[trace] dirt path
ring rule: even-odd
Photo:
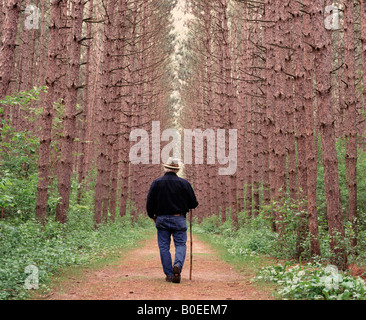
[[[189,280],[189,248],[187,252],[186,263],[182,273],[182,279],[181,284],[167,283],[162,270],[156,238],[152,237],[144,241],[143,246],[131,250],[116,263],[115,262],[98,270],[85,270],[80,278],[73,277],[58,285],[53,292],[48,294],[46,299],[51,300],[227,300],[269,300],[273,298],[266,292],[261,292],[251,284],[252,275],[235,272],[231,267],[220,259],[218,253],[194,236],[194,245],[193,272],[192,281]],[[172,244],[172,254],[174,254],[174,249]]]

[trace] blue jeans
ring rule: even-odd
[[[164,273],[168,276],[173,276],[173,265],[178,265],[182,270],[184,263],[186,255],[187,228],[186,219],[184,216],[161,215],[157,217],[156,224],[157,232],[158,244],[160,252],[161,263],[162,263]],[[174,243],[175,247],[175,258],[174,263],[172,266],[172,258],[170,252],[171,236],[173,236]]]

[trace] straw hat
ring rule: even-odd
[[[181,160],[179,159],[174,158],[170,157],[169,157],[166,163],[162,165],[166,168],[178,170],[181,168],[180,163],[181,165]]]

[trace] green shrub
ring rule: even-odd
[[[221,237],[213,237],[214,241],[220,242],[231,254],[239,256],[262,254],[272,254],[277,242],[278,235],[269,228],[267,219],[262,214],[257,216],[256,218],[248,219],[245,218],[245,213],[239,213],[243,222],[237,230],[233,230],[230,218],[224,224],[217,228],[218,220],[218,216],[213,216],[205,218],[200,225],[194,226],[194,232],[201,233],[217,234]]]
[[[9,299],[21,299],[26,298],[29,291],[24,288],[25,281],[29,275],[25,272],[25,268],[32,265],[38,267],[39,288],[45,288],[48,280],[53,275],[62,267],[80,264],[87,264],[107,254],[120,250],[126,246],[130,246],[143,237],[145,229],[149,226],[147,218],[139,218],[138,222],[132,226],[127,217],[122,218],[118,217],[115,223],[102,224],[96,231],[93,227],[93,215],[89,207],[75,206],[70,208],[69,219],[65,225],[50,219],[43,228],[35,219],[29,219],[25,222],[19,219],[0,221],[0,300]]]
[[[199,225],[195,224],[195,231],[199,232],[212,234],[219,233],[220,231],[218,226],[221,225],[221,221],[220,223],[219,218],[217,215],[211,215],[211,216],[204,218],[202,222]]]
[[[278,293],[282,298],[300,300],[366,300],[366,284],[360,277],[352,277],[341,272],[338,272],[337,268],[333,266],[324,266],[319,263],[309,263],[303,266],[297,265],[287,268],[288,264],[262,268],[258,273],[254,280],[261,280],[274,282],[279,285]]]

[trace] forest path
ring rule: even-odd
[[[84,270],[81,276],[66,276],[64,280],[55,287],[52,292],[47,295],[46,299],[51,300],[227,300],[269,300],[273,299],[269,293],[260,291],[251,283],[253,275],[245,272],[238,273],[231,266],[220,259],[218,253],[208,245],[195,236],[193,238],[193,264],[192,281],[189,280],[189,240],[187,244],[187,257],[182,274],[182,279],[180,284],[169,283],[165,281],[165,276],[162,270],[156,236],[143,240],[138,248],[127,251],[120,259],[98,269]],[[174,254],[174,244],[170,253]]]

